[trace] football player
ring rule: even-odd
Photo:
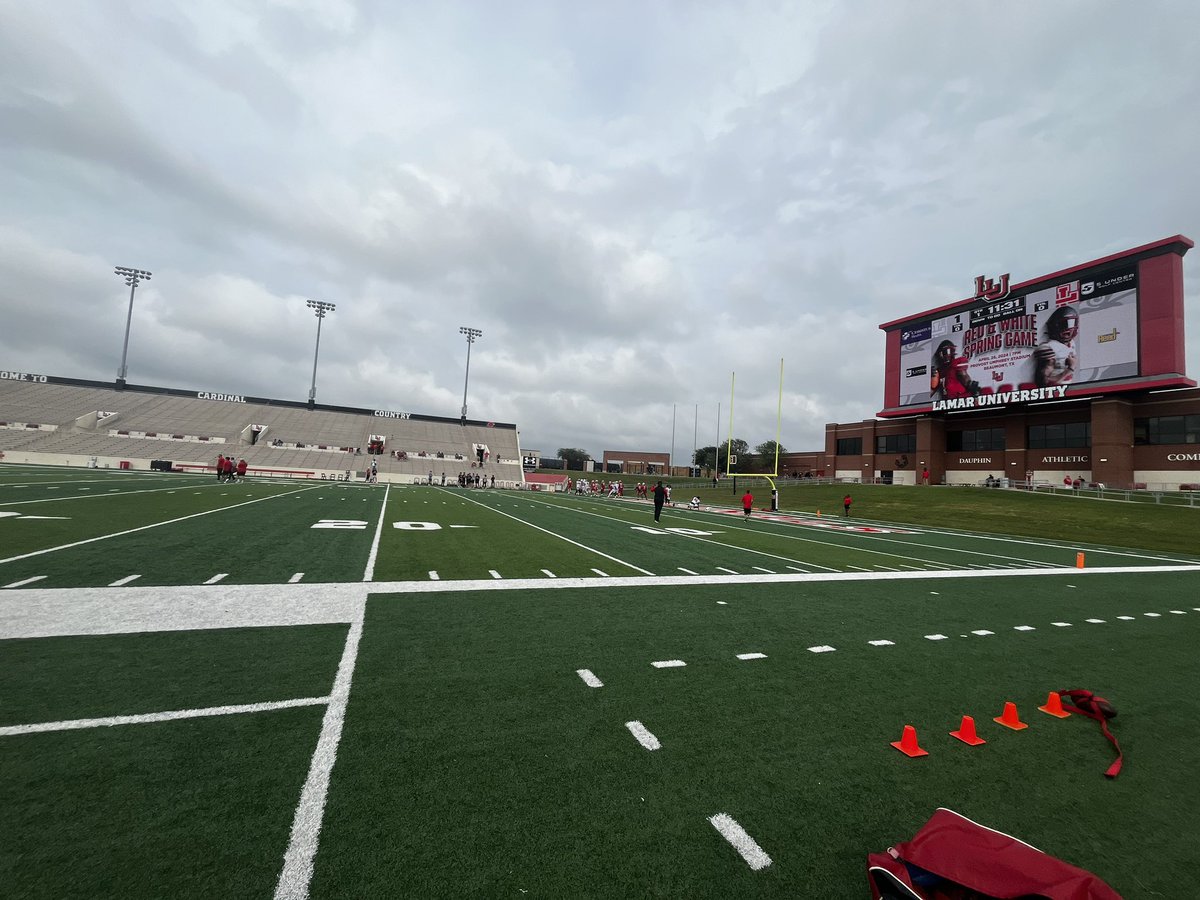
[[[957,357],[955,343],[947,339],[941,342],[935,352],[932,363],[931,386],[931,394],[941,399],[948,399],[975,396],[980,393],[980,385],[969,377],[967,356]]]
[[[1076,369],[1077,359],[1074,342],[1079,330],[1079,316],[1074,308],[1065,305],[1057,308],[1046,321],[1045,330],[1046,340],[1037,347],[1034,356],[1034,373],[1036,386],[1043,387],[1072,382]]]

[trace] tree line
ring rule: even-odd
[[[723,443],[719,446],[709,446],[697,449],[692,458],[692,465],[705,469],[723,472],[727,470],[726,461],[731,452],[736,460],[736,468],[746,471],[755,468],[773,469],[775,464],[777,443],[772,440],[758,444],[751,453],[748,443],[744,439],[736,438],[729,442]],[[564,460],[568,469],[582,470],[586,462],[593,458],[585,451],[578,448],[558,448],[557,453],[558,457]],[[778,445],[778,455],[783,455],[788,451],[782,445]]]

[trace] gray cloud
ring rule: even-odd
[[[128,295],[110,267],[134,264],[156,274],[137,294],[130,347],[130,380],[301,399],[308,395],[316,324],[305,298],[335,299],[339,307],[322,325],[319,400],[457,416],[466,356],[459,324],[485,331],[471,353],[470,414],[518,424],[528,448],[670,449],[674,407],[676,459],[714,440],[718,403],[728,417],[731,373],[737,372],[736,434],[755,444],[775,437],[779,359],[786,359],[782,443],[793,450],[822,447],[824,423],[869,418],[882,404],[883,337],[876,324],[965,297],[974,274],[1010,271],[1018,281],[1179,232],[1195,236],[1200,177],[1191,162],[1200,92],[1195,60],[1200,10],[1171,4],[1159,16],[1119,3],[901,5],[783,4],[442,4],[422,9],[387,3],[314,0],[191,7],[64,3],[0,11],[0,366],[109,380],[118,365]],[[1189,374],[1200,372],[1200,323],[1188,323]],[[1200,291],[1195,254],[1184,259],[1189,309]]]

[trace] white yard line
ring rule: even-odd
[[[130,583],[142,576],[139,574],[133,574],[113,582],[108,587],[120,587]]]
[[[206,580],[203,584],[208,585],[216,584],[227,578],[229,573],[219,573]]]
[[[717,813],[708,819],[715,829],[730,843],[752,870],[758,871],[771,865],[772,861],[770,857],[744,829],[739,823],[726,813]]]
[[[625,725],[641,745],[646,749],[651,751],[661,749],[661,744],[657,738],[639,721],[632,721],[625,723]]]
[[[310,697],[282,701],[169,711],[156,713],[103,717],[99,718],[70,720],[0,727],[0,736],[13,736],[37,733],[152,723],[206,717],[260,712],[308,706],[323,705],[329,702],[330,697]]]
[[[288,583],[291,584],[299,583],[302,579],[304,575],[304,572],[297,572],[292,575],[289,579]]]
[[[362,580],[366,583],[372,582],[374,578],[374,571],[384,523],[390,489],[390,482],[386,487],[375,534],[371,546],[368,559]]]
[[[736,654],[736,658],[740,660],[748,660],[763,659],[768,658],[766,654],[759,652],[751,652],[749,653]]]
[[[556,578],[555,573],[547,569],[542,569],[541,572],[550,578]]]
[[[612,556],[597,549],[578,542],[550,530],[534,524],[526,520],[502,511],[497,508],[475,500],[469,497],[462,497],[462,499],[520,523],[577,547],[605,558],[645,575],[652,576],[654,573],[630,563]]]
[[[292,491],[221,507],[147,525],[99,536],[6,558],[0,560],[2,564],[81,546],[101,541],[178,523],[259,503],[269,500],[313,490],[316,487],[307,487]]]
[[[682,660],[674,659],[670,660],[653,661],[651,665],[656,668],[665,668],[682,667],[686,666],[686,662]]]
[[[277,900],[303,900],[308,897],[332,771],[336,761],[363,624],[361,617],[351,624],[308,775],[294,817],[290,840],[274,895]]]
[[[596,688],[603,687],[601,680],[588,669],[581,669],[576,672],[579,676],[589,687]]]
[[[102,499],[107,498],[107,493],[114,491],[120,491],[122,497],[140,494],[159,493],[164,491],[175,492],[181,485],[176,485],[172,488],[161,488],[138,490],[122,491],[118,488],[102,494],[90,494],[82,496],[75,494],[44,499],[0,502],[0,507],[6,507],[51,502],[61,502],[85,499]],[[82,488],[79,490],[90,490],[90,488]],[[198,485],[186,485],[192,487]]]
[[[49,576],[42,575],[34,576],[18,581],[5,585],[4,588],[18,588],[47,578]]]

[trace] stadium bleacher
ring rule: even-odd
[[[516,426],[468,422],[465,426],[456,419],[421,416],[402,418],[375,415],[375,411],[303,406],[285,401],[229,402],[207,399],[189,392],[130,388],[121,391],[101,383],[30,382],[0,379],[0,422],[13,423],[0,429],[0,452],[4,461],[116,468],[125,461],[134,469],[149,469],[152,461],[168,460],[180,471],[211,471],[218,454],[247,459],[252,474],[301,477],[363,476],[374,460],[380,481],[410,482],[427,479],[431,471],[438,482],[445,471],[447,482],[456,482],[460,470],[481,474],[507,485],[523,482]],[[383,436],[383,452],[371,455],[366,451],[374,436]],[[397,458],[393,451],[403,451],[404,458]]]

